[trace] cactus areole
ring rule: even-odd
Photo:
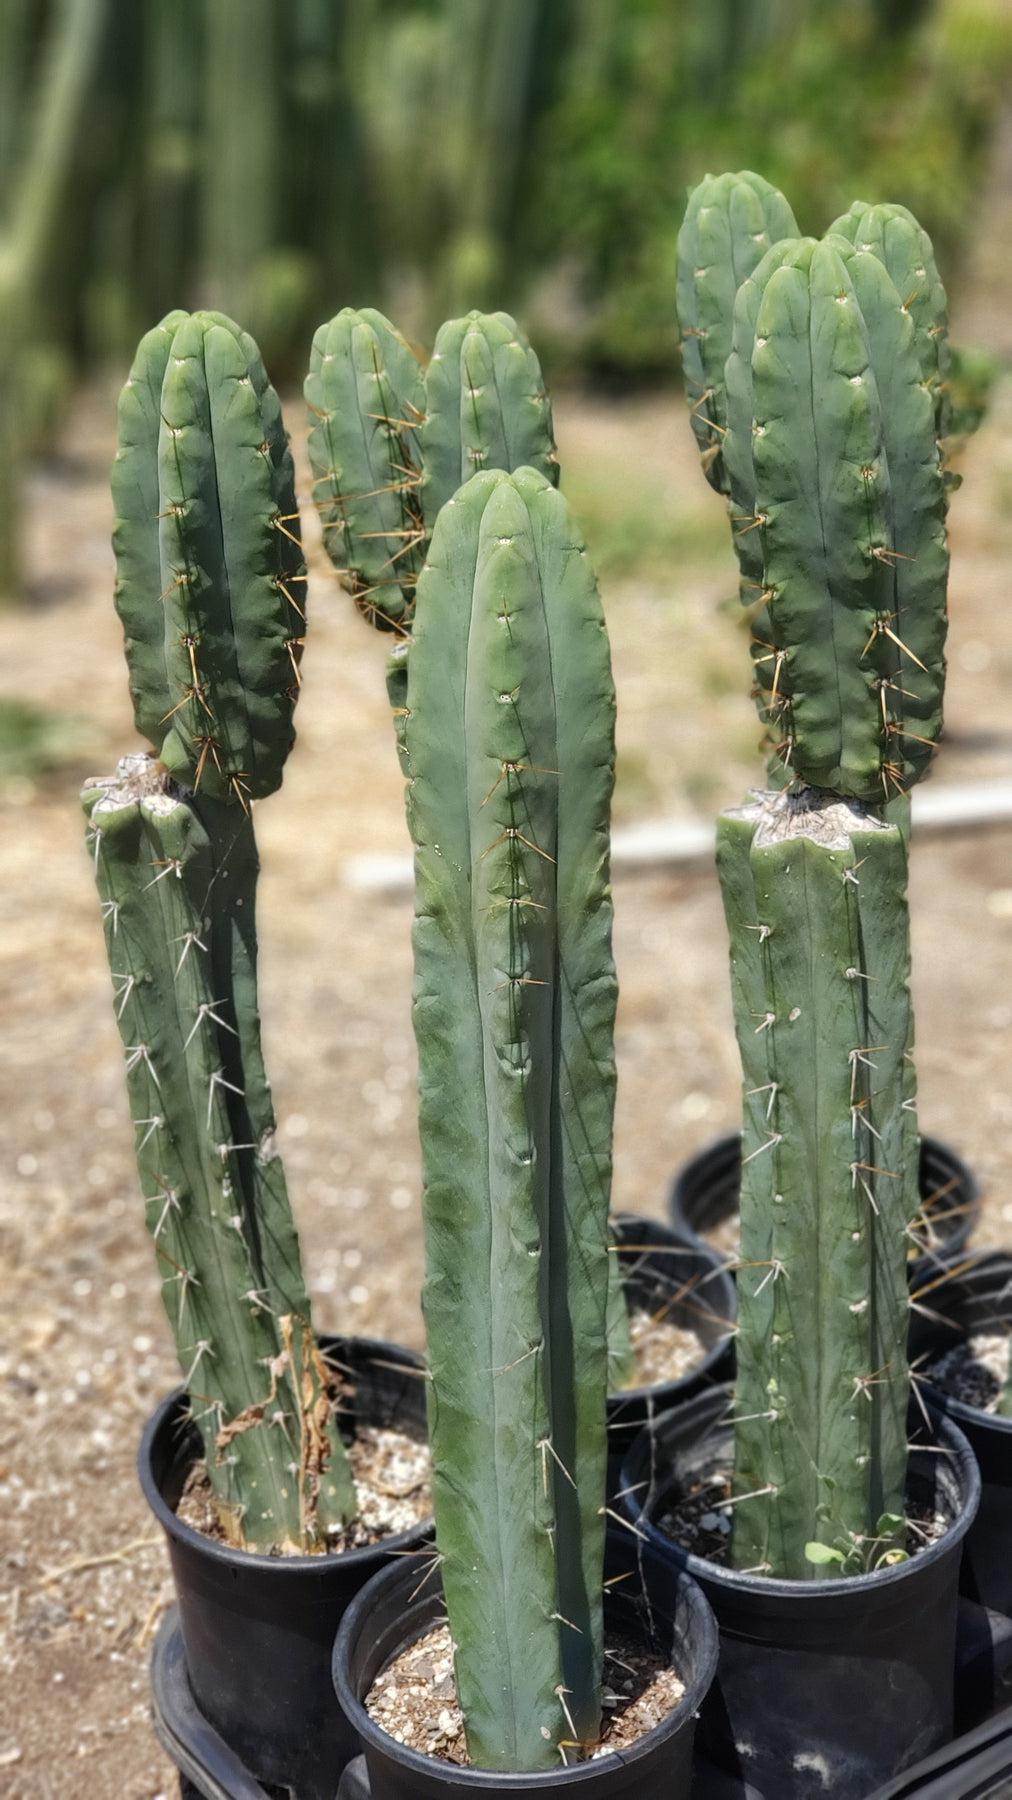
[[[793,235],[779,200],[752,176],[707,179],[691,198],[680,245],[680,295],[690,396],[704,382],[708,409],[693,408],[719,438],[719,459],[700,437],[708,479],[725,489],[752,639],[756,702],[770,733],[772,787],[718,821],[718,869],[729,932],[735,1025],[743,1068],[742,1213],[732,1555],[736,1567],[794,1579],[871,1570],[905,1555],[907,1247],[920,1204],[906,874],[907,792],[928,771],[941,730],[948,561],[940,439],[945,426],[945,300],[927,237],[905,208],[854,206],[821,241]],[[772,244],[758,257],[760,207]]]
[[[278,788],[291,742],[304,624],[304,580],[291,460],[277,399],[252,339],[222,315],[174,313],[144,337],[121,399],[119,443],[113,471],[117,592],[137,727],[154,749],[122,759],[114,776],[87,783],[83,798],[121,1030],[146,1220],[155,1244],[165,1302],[221,1522],[230,1542],[254,1549],[316,1549],[355,1513],[352,1475],[334,1417],[329,1379],[318,1356],[261,1048],[256,972],[255,896],[258,866],[250,802]]]
[[[608,1218],[615,1077],[613,1035],[616,995],[608,879],[609,815],[614,766],[614,699],[607,638],[596,584],[565,502],[541,472],[478,473],[443,505],[421,578],[408,669],[404,742],[416,875],[414,1019],[419,1051],[426,1252],[425,1308],[431,1376],[430,1426],[438,1548],[472,1763],[494,1771],[538,1771],[573,1760],[599,1737],[606,1446]]]

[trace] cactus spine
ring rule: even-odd
[[[255,895],[258,866],[250,802],[278,788],[291,741],[302,644],[304,589],[292,466],[278,403],[252,339],[221,314],[175,314],[143,338],[120,405],[120,441],[113,472],[117,588],[137,727],[158,756],[125,759],[116,778],[88,785],[85,796],[139,1143],[138,1160],[159,1257],[168,1260],[167,1305],[177,1282],[187,1302],[169,1308],[180,1357],[203,1436],[211,1480],[227,1530],[248,1547],[315,1547],[354,1512],[353,1486],[315,1343],[261,1048],[256,975]]]
[[[616,997],[608,881],[608,822],[614,763],[614,700],[607,641],[596,585],[564,503],[542,473],[476,474],[440,512],[422,579],[407,682],[408,814],[416,851],[415,1026],[419,1049],[426,1245],[425,1307],[431,1375],[431,1433],[437,1537],[471,1758],[482,1768],[528,1771],[555,1766],[569,1744],[593,1742],[599,1732],[608,1285],[607,1223],[614,1096],[613,1026]]]
[[[775,786],[718,822],[718,867],[731,944],[732,995],[743,1070],[742,1251],[732,1553],[737,1566],[802,1579],[829,1561],[847,1572],[902,1554],[907,1400],[905,1246],[920,1203],[903,810],[909,789],[927,770],[941,729],[948,557],[939,440],[938,334],[911,303],[903,257],[925,277],[936,324],[945,310],[925,234],[902,209],[857,207],[822,241],[783,236],[737,287],[724,374],[723,468],[752,634],[758,704],[776,739]]]

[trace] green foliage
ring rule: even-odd
[[[17,697],[1,696],[0,701],[0,782],[34,781],[71,769],[84,770],[96,735],[89,720],[80,715],[45,709]]]
[[[874,198],[899,195],[930,231],[945,267],[958,268],[1004,83],[1012,69],[1012,35],[1006,9],[975,7],[942,0],[896,30],[883,21],[880,8],[850,0],[818,6],[766,5],[745,10],[728,3],[674,11],[661,0],[633,0],[629,5],[583,9],[559,88],[535,139],[535,154],[546,179],[535,187],[522,224],[535,252],[535,271],[564,244],[568,306],[559,329],[556,286],[547,285],[543,312],[526,304],[553,367],[560,361],[627,373],[668,369],[671,364],[671,221],[683,211],[686,186],[699,181],[705,168],[757,168],[789,196],[803,230],[819,230],[845,207],[855,190]],[[734,34],[735,56],[722,59],[716,83],[714,49],[722,31]],[[583,34],[597,34],[603,47],[594,60]]]
[[[543,474],[524,470],[476,474],[440,512],[419,586],[414,637],[408,657],[405,729],[409,822],[416,849],[415,1026],[419,1049],[426,1247],[425,1313],[432,1383],[430,1417],[437,1538],[471,1759],[481,1767],[517,1771],[557,1768],[562,1743],[594,1741],[599,1728],[608,1342],[608,1211],[615,1076],[613,1039],[616,996],[608,880],[608,821],[614,769],[614,700],[606,633],[595,581],[565,503]]]

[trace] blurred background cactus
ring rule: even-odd
[[[608,1338],[608,1208],[611,1182],[616,984],[611,949],[609,817],[614,768],[614,700],[607,638],[594,576],[565,502],[542,473],[476,473],[439,515],[419,589],[407,693],[408,816],[416,851],[415,1025],[419,1056],[426,1248],[425,1312],[431,1381],[430,1426],[438,1548],[471,1758],[479,1767],[513,1772],[559,1767],[598,1737],[600,1718]]]
[[[930,230],[944,266],[954,263],[969,228],[968,198],[979,175],[1012,50],[1007,11],[995,0],[931,0],[900,8],[874,0],[781,0],[746,18],[736,0],[672,12],[663,0],[556,5],[534,0],[502,10],[453,0],[351,0],[343,7],[308,0],[41,0],[33,7],[9,0],[0,8],[2,328],[7,343],[20,314],[27,342],[2,362],[19,376],[18,418],[4,400],[2,591],[18,592],[18,513],[10,472],[30,441],[31,392],[58,357],[63,398],[74,372],[117,363],[147,319],[176,305],[219,305],[246,320],[284,378],[296,374],[314,321],[370,292],[414,341],[429,341],[441,315],[502,303],[526,320],[554,372],[654,374],[671,366],[673,222],[701,162],[760,162],[771,180],[790,189],[802,230],[840,214],[855,185],[873,199],[899,196]],[[783,95],[790,94],[791,130],[781,130]]]
[[[948,567],[943,451],[948,407],[947,305],[928,235],[904,207],[854,205],[820,241],[791,234],[787,203],[749,172],[707,180],[692,194],[680,241],[680,313],[704,472],[727,495],[756,670],[755,694],[771,738],[771,787],[718,821],[718,866],[731,944],[732,999],[743,1070],[742,1217],[732,1550],[736,1566],[801,1579],[829,1564],[851,1573],[905,1553],[907,1246],[920,1206],[906,874],[907,793],[928,769],[941,731]]]
[[[127,1076],[146,1217],[159,1260],[162,1290],[221,1522],[230,1540],[252,1548],[315,1549],[355,1512],[353,1487],[313,1329],[260,1043],[255,906],[258,865],[250,802],[277,789],[291,743],[304,627],[305,581],[292,464],[278,402],[253,339],[224,315],[173,313],[143,338],[121,398],[113,487],[118,612],[123,623],[135,723],[152,750],[123,758],[115,775],[87,783],[84,796]]]

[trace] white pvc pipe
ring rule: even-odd
[[[644,822],[615,830],[612,837],[612,867],[618,873],[650,872],[670,867],[688,869],[711,861],[714,845],[714,827],[711,822],[677,818]],[[912,797],[913,830],[921,836],[987,829],[1012,824],[1012,781],[993,781],[918,787]],[[345,885],[358,892],[390,895],[410,891],[413,885],[412,859],[405,855],[376,855],[347,858],[341,867]]]

